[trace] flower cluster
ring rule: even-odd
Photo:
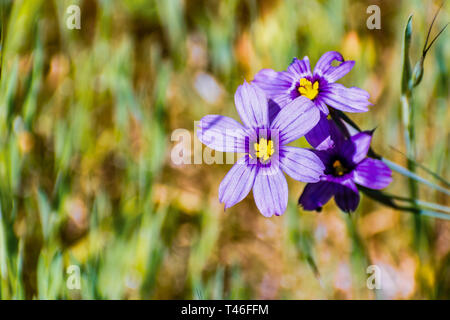
[[[242,124],[230,118],[218,115],[207,115],[200,120],[197,133],[200,141],[212,149],[223,152],[235,152],[245,154],[233,166],[221,183],[219,189],[219,200],[228,208],[244,199],[252,189],[255,202],[260,212],[267,217],[284,214],[288,200],[288,186],[284,173],[296,180],[308,183],[299,200],[305,210],[319,210],[333,195],[338,206],[345,212],[354,211],[359,202],[358,184],[368,188],[379,189],[386,187],[391,181],[391,171],[383,162],[367,157],[372,135],[372,132],[361,132],[352,136],[344,134],[333,121],[328,119],[330,108],[348,112],[365,112],[371,104],[368,100],[369,94],[358,87],[347,88],[334,82],[349,72],[354,65],[354,61],[345,61],[339,52],[327,52],[320,58],[312,73],[308,57],[299,60],[295,58],[286,71],[277,72],[270,69],[262,69],[251,83],[244,82],[235,92],[235,104]],[[286,145],[304,136],[315,150],[294,147]],[[341,63],[337,66],[331,64],[336,60]]]

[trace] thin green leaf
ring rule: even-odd
[[[416,166],[420,168],[429,174],[434,178],[449,187],[450,187],[450,182],[448,181],[444,178],[440,176],[436,173],[426,167],[420,163],[410,158],[401,151],[392,146],[390,146],[390,148],[404,156],[407,160],[412,162]]]
[[[375,190],[369,189],[358,185],[359,190],[374,200],[394,209],[401,211],[409,212],[418,215],[422,215],[441,219],[450,220],[450,215],[444,213],[428,210],[421,209],[417,207],[413,207],[398,205],[394,200],[395,197],[393,197],[379,190]]]
[[[447,189],[437,185],[421,177],[405,168],[390,161],[384,158],[380,159],[387,164],[391,169],[407,177],[416,181],[424,184],[430,187],[447,195],[450,195],[450,190]]]
[[[450,207],[445,206],[420,200],[394,195],[389,194],[389,198],[390,197],[395,200],[411,203],[414,203],[420,206],[425,208],[429,208],[434,210],[441,211],[448,213],[450,213]]]
[[[447,220],[449,220],[450,222],[450,215],[449,215],[442,213],[437,212],[428,210],[421,210],[420,213],[422,215],[431,217],[436,218]]]

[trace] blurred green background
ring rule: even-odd
[[[391,147],[405,152],[400,103],[401,51],[403,31],[409,14],[414,13],[411,59],[419,59],[429,25],[439,3],[431,1],[343,1],[172,0],[148,1],[2,0],[1,5],[0,156],[0,299],[9,299],[319,299],[421,299],[450,298],[450,221],[424,218],[425,251],[413,245],[413,215],[388,209],[363,196],[359,209],[350,216],[341,213],[331,201],[321,213],[304,212],[295,204],[304,185],[288,178],[290,193],[288,210],[282,217],[264,218],[258,211],[251,196],[225,212],[218,200],[218,186],[231,165],[174,165],[169,157],[176,142],[170,140],[173,129],[189,129],[194,144],[194,121],[207,114],[221,114],[237,118],[232,95],[245,78],[250,81],[260,68],[285,69],[293,57],[309,56],[313,65],[325,51],[336,50],[356,62],[354,69],[339,82],[369,90],[373,104],[369,113],[350,115],[363,129],[377,128],[372,147],[386,158],[405,166],[406,158]],[[416,111],[417,161],[442,176],[449,179],[449,78],[450,46],[448,29],[432,48],[426,61],[424,79],[413,95]],[[382,269],[382,290],[368,290],[366,267],[374,263]],[[81,7],[81,30],[66,28],[67,7],[73,3]],[[366,8],[373,3],[381,8],[381,30],[368,30]],[[450,206],[449,198],[421,187],[420,199]],[[68,289],[68,266],[80,266],[81,289]],[[407,196],[407,180],[396,173],[388,192]],[[449,21],[449,5],[440,12],[433,34]],[[296,144],[308,146],[303,139]]]

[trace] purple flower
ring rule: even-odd
[[[391,181],[391,170],[382,161],[367,157],[367,153],[369,149],[372,137],[372,131],[360,132],[346,139],[336,126],[330,121],[329,125],[331,135],[334,142],[334,147],[327,150],[315,150],[314,153],[320,157],[325,166],[325,174],[318,183],[308,183],[299,199],[299,204],[301,204],[305,210],[318,210],[334,196],[335,201],[339,208],[345,212],[352,212],[357,208],[359,201],[359,195],[356,184],[372,189],[381,189],[387,187]]]
[[[197,134],[201,142],[215,150],[225,152],[237,152],[245,154],[233,166],[222,181],[219,188],[219,201],[225,204],[225,209],[231,207],[245,198],[252,188],[256,204],[260,212],[266,217],[283,214],[287,206],[288,198],[288,186],[283,171],[296,180],[307,182],[317,182],[323,173],[324,167],[319,158],[312,151],[285,145],[306,134],[319,121],[319,112],[310,100],[305,98],[297,99],[286,105],[270,123],[269,118],[268,101],[263,91],[256,86],[244,81],[244,85],[239,86],[235,95],[235,103],[237,110],[244,125],[230,118],[218,115],[207,115],[200,120],[199,127]]]
[[[329,113],[328,106],[340,110],[347,112],[363,112],[368,111],[368,106],[372,104],[368,101],[369,95],[366,91],[356,87],[347,88],[341,84],[334,83],[339,79],[348,73],[354,66],[355,61],[345,61],[340,53],[331,51],[321,56],[312,73],[311,71],[309,59],[306,55],[301,61],[295,58],[286,71],[277,72],[271,69],[262,69],[255,77],[253,82],[265,91],[268,98],[273,100],[281,109],[294,100],[300,97],[305,97],[313,101],[315,106],[321,111],[321,118],[318,125],[306,135],[306,138],[313,147],[319,149],[326,149],[332,146],[332,141],[328,134],[326,117]],[[331,64],[335,60],[341,62],[337,67]]]

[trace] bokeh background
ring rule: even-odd
[[[171,140],[173,130],[183,128],[191,132],[191,144],[194,149],[194,121],[207,114],[221,114],[237,118],[233,100],[234,91],[246,78],[249,82],[260,68],[285,69],[293,57],[309,56],[313,66],[324,51],[337,50],[357,64],[340,82],[348,86],[358,86],[368,91],[374,104],[368,113],[350,116],[363,129],[377,128],[372,145],[379,154],[405,167],[405,152],[400,102],[402,39],[407,17],[413,12],[412,62],[419,60],[429,24],[439,5],[438,1],[368,1],[180,0],[150,1],[2,0],[1,5],[0,152],[0,299],[311,299],[450,299],[450,221],[424,217],[420,249],[414,240],[412,214],[389,209],[363,196],[358,210],[350,216],[339,211],[332,201],[319,213],[302,211],[296,204],[304,185],[288,178],[290,191],[288,211],[281,217],[265,218],[258,212],[251,195],[225,212],[218,200],[218,186],[231,165],[206,164],[174,165],[170,153],[177,142]],[[447,30],[427,55],[424,78],[413,95],[416,113],[417,161],[443,177],[449,178],[449,80],[450,44]],[[382,269],[382,290],[368,290],[366,267],[374,263]],[[81,7],[81,30],[68,30],[66,8],[73,3]],[[381,8],[381,30],[368,30],[366,8],[373,3]],[[81,289],[71,291],[67,286],[67,268],[73,264],[81,268]],[[447,197],[420,186],[419,199],[450,206]],[[407,180],[396,173],[388,192],[407,196]],[[449,21],[449,5],[443,7],[432,34]],[[303,139],[295,144],[308,147]]]

